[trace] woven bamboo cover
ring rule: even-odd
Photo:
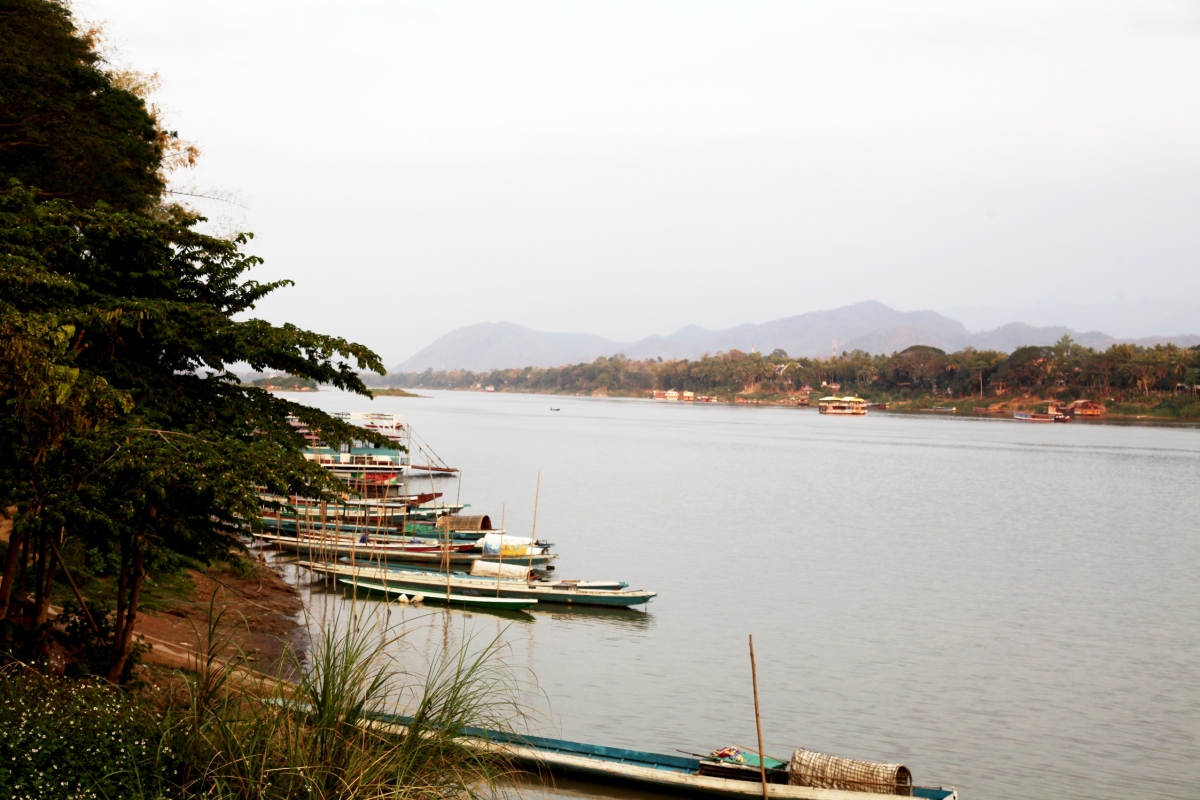
[[[904,765],[867,762],[799,749],[793,753],[789,769],[789,784],[798,786],[911,796],[912,778],[910,771]]]
[[[444,530],[448,527],[452,531],[461,531],[468,532],[493,530],[489,515],[474,516],[464,515],[454,515],[438,518],[437,527]]]

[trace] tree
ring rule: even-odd
[[[259,370],[272,369],[368,395],[357,370],[384,371],[376,354],[358,344],[256,319],[237,321],[261,299],[289,282],[259,284],[245,276],[260,260],[243,252],[247,237],[227,241],[197,233],[199,219],[174,208],[154,216],[102,207],[82,209],[66,201],[38,202],[33,192],[15,184],[0,200],[0,283],[4,288],[3,318],[13,324],[28,323],[30,349],[27,387],[0,386],[5,412],[0,429],[10,445],[0,457],[0,501],[19,506],[18,526],[35,558],[36,624],[43,621],[55,564],[52,554],[64,531],[86,529],[113,546],[120,559],[111,679],[121,676],[128,655],[142,581],[156,553],[168,551],[209,558],[239,546],[235,531],[259,514],[258,486],[276,493],[326,497],[335,484],[325,471],[303,458],[304,441],[288,422],[289,415],[299,418],[331,442],[373,437],[323,413],[242,384],[228,367],[241,361]],[[11,597],[13,577],[6,571],[0,596]]]
[[[161,130],[138,94],[118,85],[95,51],[95,31],[78,32],[66,5],[52,0],[7,0],[0,22],[0,187],[5,187],[12,177],[37,190],[40,196],[68,199],[79,205],[90,206],[100,200],[123,209],[146,210],[158,203],[165,185],[160,172],[162,156],[173,134]]]

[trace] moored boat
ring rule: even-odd
[[[958,800],[955,789],[915,786],[908,769],[898,764],[877,764],[798,750],[789,763],[767,757],[762,764],[768,776],[764,787],[756,754],[739,752],[740,760],[723,757],[732,747],[703,758],[662,754],[541,737],[521,735],[467,728],[460,742],[501,754],[527,769],[640,787],[652,791],[730,798],[766,797],[773,800],[865,800],[883,793],[936,800]],[[412,722],[411,716],[376,714],[378,721],[402,727]]]
[[[393,545],[381,540],[373,540],[363,543],[352,537],[292,536],[256,531],[250,535],[261,542],[275,545],[285,552],[293,552],[319,558],[330,558],[347,557],[369,561],[411,561],[425,563],[436,563],[447,561],[452,564],[468,564],[481,560],[498,561],[503,556],[494,556],[473,552],[474,544],[452,545],[449,552],[442,546],[436,546],[429,550],[419,550]],[[549,564],[557,556],[546,551],[541,551],[521,556],[520,560],[534,566]],[[467,551],[458,550],[457,547],[465,547]]]
[[[566,605],[624,607],[646,604],[657,595],[655,591],[629,590],[624,582],[546,581],[534,580],[523,566],[525,562],[519,559],[520,567],[504,562],[503,567],[514,567],[519,577],[487,576],[475,574],[483,570],[494,570],[497,564],[477,562],[472,568],[472,574],[427,572],[340,563],[301,561],[299,565],[316,574],[335,576],[340,580],[348,578],[433,591],[449,586],[457,593],[474,593],[520,599],[534,599],[542,603]]]
[[[351,577],[341,577],[339,583],[356,589],[386,594],[391,596],[402,597],[406,600],[420,598],[422,602],[427,602],[467,608],[501,610],[526,610],[538,603],[537,599],[503,598],[467,595],[409,588],[370,582],[364,582]]]

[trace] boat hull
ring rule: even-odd
[[[512,610],[521,611],[526,610],[537,604],[537,600],[527,600],[511,598],[494,598],[459,595],[451,592],[448,597],[445,592],[429,591],[358,581],[353,578],[341,577],[338,582],[354,589],[386,594],[392,596],[419,597],[425,602],[468,608],[499,610]]]
[[[543,743],[556,741],[527,737],[527,741],[539,743],[543,746],[530,747],[512,743],[493,745],[515,761],[534,770],[548,770],[555,773],[675,793],[725,798],[760,798],[764,796],[763,785],[757,781],[705,776],[667,766],[658,761],[640,760],[648,757],[658,759],[671,758],[653,754],[596,747],[597,750],[610,751],[600,757],[546,747]],[[765,796],[779,800],[866,800],[879,794],[767,783]],[[912,796],[938,800],[958,800],[955,791],[914,788]]]
[[[385,544],[373,543],[362,544],[344,539],[323,539],[319,537],[308,539],[258,532],[250,534],[257,540],[278,546],[283,551],[321,557],[346,557],[368,561],[407,561],[423,563],[443,563],[447,560],[456,565],[469,564],[479,560],[494,561],[500,559],[475,552],[456,552],[453,544],[448,554],[440,547],[430,551],[405,550]],[[523,557],[520,561],[535,566],[547,564],[555,559],[556,555],[547,553]],[[473,548],[472,544],[461,547]]]
[[[531,583],[521,580],[450,576],[451,590],[494,593],[501,597],[530,600],[545,604],[620,607],[630,607],[647,603],[657,595],[653,591],[588,588],[564,588],[560,585]],[[445,574],[408,572],[350,565],[300,562],[312,572],[336,576],[340,578],[357,576],[362,579],[378,582],[385,580],[390,585],[435,591],[440,587],[445,587],[447,580]]]

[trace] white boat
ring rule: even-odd
[[[830,396],[819,399],[818,407],[820,414],[839,415],[865,415],[867,411],[865,400],[856,396],[837,397]]]

